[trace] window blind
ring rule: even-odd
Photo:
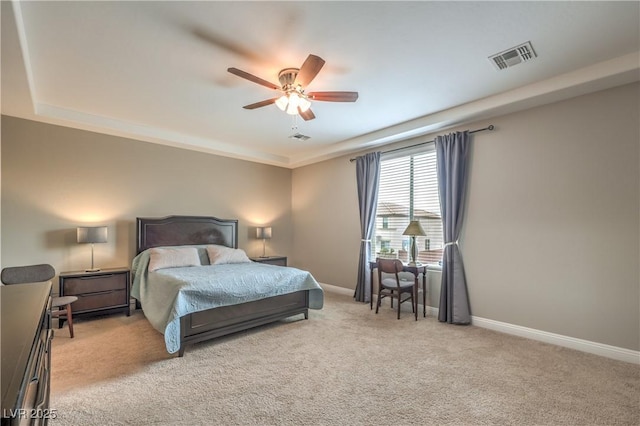
[[[419,220],[427,236],[417,236],[418,256],[416,260],[421,263],[436,264],[441,261],[443,246],[443,232],[437,183],[436,156],[435,150],[422,148],[423,151],[382,159],[375,232],[372,242],[372,257],[381,257],[398,258],[405,262],[409,261],[410,237],[402,235],[411,220]]]

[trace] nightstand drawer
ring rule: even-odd
[[[73,314],[89,310],[93,310],[103,308],[111,308],[115,306],[122,306],[128,304],[128,298],[126,289],[120,290],[109,290],[102,292],[81,294],[77,295],[78,300],[72,304]]]
[[[111,274],[107,275],[103,275],[66,278],[64,278],[64,295],[80,295],[86,293],[102,292],[112,290],[125,290],[128,284],[127,281],[127,274]]]

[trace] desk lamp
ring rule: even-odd
[[[403,233],[403,235],[407,235],[410,236],[411,240],[410,250],[411,254],[411,261],[409,265],[413,266],[417,265],[416,259],[418,250],[417,249],[416,240],[416,236],[425,236],[426,234],[419,221],[417,220],[412,220],[407,227]]]

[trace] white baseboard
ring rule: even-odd
[[[319,283],[323,290],[328,291],[333,293],[337,293],[345,295],[349,295],[353,297],[354,293],[354,289],[349,289],[342,287],[332,285],[323,283]]]
[[[489,329],[500,332],[573,349],[617,360],[636,364],[640,364],[640,351],[636,351],[595,342],[552,333],[530,328],[511,324],[475,316],[472,316],[472,324],[479,327]],[[353,296],[353,290],[327,284],[321,284],[322,288],[328,291],[345,295]],[[427,311],[428,315],[437,317],[439,310],[438,308],[427,306]]]
[[[476,326],[531,339],[577,350],[617,360],[636,364],[640,364],[640,352],[632,350],[580,339],[539,330],[511,324],[474,316],[472,316],[472,324]]]

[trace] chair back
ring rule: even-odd
[[[32,265],[16,267],[7,267],[3,269],[0,274],[0,281],[6,285],[27,283],[49,281],[55,276],[55,270],[50,264],[38,264],[36,265]]]
[[[403,269],[403,265],[401,261],[397,259],[388,259],[378,258],[377,260],[378,276],[379,281],[380,285],[383,281],[383,274],[393,274],[395,278],[396,284],[400,288],[400,279],[398,275]]]
[[[403,265],[401,261],[397,259],[389,259],[377,258],[377,266],[380,272],[383,273],[397,274],[403,270]]]

